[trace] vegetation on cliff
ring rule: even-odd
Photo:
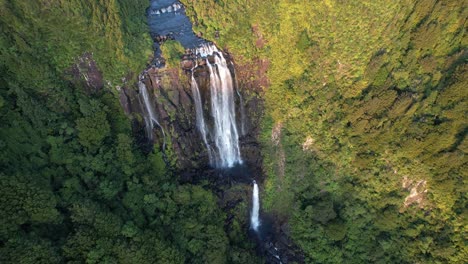
[[[157,146],[146,156],[136,145],[132,134],[130,121],[124,114],[119,104],[117,91],[120,87],[133,85],[139,72],[143,70],[152,51],[147,27],[144,22],[148,0],[84,1],[80,0],[26,1],[0,0],[0,88],[0,263],[174,263],[224,263],[248,263],[257,259],[252,254],[252,246],[241,229],[224,230],[225,214],[221,211],[213,194],[200,186],[178,184],[175,177],[165,165]]]
[[[270,86],[264,90],[265,110],[262,137],[265,169],[267,176],[263,197],[267,209],[289,219],[292,239],[303,249],[310,263],[460,263],[467,259],[466,238],[466,174],[467,131],[466,114],[468,100],[466,19],[468,15],[467,1],[412,1],[300,1],[284,0],[262,1],[237,1],[183,0],[197,28],[206,37],[218,35],[217,43],[231,52],[240,64],[266,58],[270,62],[268,72]]]
[[[462,263],[468,256],[466,245],[466,171],[467,133],[466,115],[468,90],[466,25],[468,14],[467,1],[408,0],[340,1],[273,0],[269,1],[237,0],[182,0],[194,21],[195,29],[229,51],[239,65],[253,65],[258,61],[268,61],[268,87],[264,87],[265,112],[261,136],[267,178],[262,193],[265,209],[289,221],[291,237],[304,252],[308,263]],[[118,88],[133,85],[152,52],[144,16],[148,0],[46,0],[32,1],[0,0],[0,187],[0,263],[257,263],[261,261],[253,252],[253,243],[248,240],[242,222],[248,209],[245,200],[233,209],[230,227],[225,226],[229,204],[221,204],[203,181],[200,185],[178,183],[176,177],[164,163],[157,146],[147,155],[138,148],[131,132],[131,123],[121,110],[117,97]],[[168,41],[161,47],[169,66],[176,66],[183,50],[176,42]],[[244,191],[236,186],[224,194],[233,197]]]

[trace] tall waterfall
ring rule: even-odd
[[[260,206],[259,195],[259,191],[258,186],[255,180],[254,179],[253,184],[252,204],[251,221],[251,227],[254,231],[258,231],[258,227],[260,226],[259,213]]]
[[[161,130],[163,135],[163,144],[162,148],[165,149],[166,142],[165,141],[165,133],[163,128],[158,121],[151,102],[148,91],[145,84],[140,80],[138,84],[140,95],[140,100],[142,100],[145,107],[144,112],[145,112],[144,116],[146,132],[149,139],[153,140],[153,128],[156,124]]]
[[[221,52],[213,45],[205,45],[196,49],[195,52],[200,58],[204,59],[209,70],[210,80],[210,107],[213,124],[208,127],[205,122],[199,89],[194,78],[192,76],[192,88],[194,91],[194,97],[197,114],[197,126],[207,146],[210,157],[210,161],[211,165],[219,168],[231,167],[238,163],[242,163],[238,139],[239,137],[236,122],[236,117],[234,99],[233,77],[228,67],[226,60]],[[210,142],[214,142],[213,152],[210,148]],[[210,62],[209,57],[214,58],[214,64]]]

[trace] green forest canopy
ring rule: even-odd
[[[170,169],[165,165],[158,147],[147,156],[137,146],[131,132],[130,120],[124,115],[117,97],[119,87],[132,85],[152,54],[151,43],[145,21],[146,0],[73,1],[12,1],[0,0],[0,23],[2,30],[0,37],[0,120],[0,263],[7,263],[175,263],[259,263],[242,228],[224,231],[224,214],[217,205],[216,197],[202,186],[179,185]]]
[[[467,1],[406,0],[396,1],[307,1],[303,0],[237,1],[183,0],[196,26],[195,30],[212,37],[219,31],[218,44],[233,53],[239,67],[266,60],[270,63],[267,75],[271,85],[264,88],[265,113],[261,138],[267,178],[263,200],[267,209],[290,219],[292,239],[306,252],[306,261],[312,263],[460,263],[467,260],[466,234],[467,124],[466,120],[468,105],[467,43],[466,26],[468,14]]]
[[[264,89],[265,113],[262,123],[261,141],[267,178],[263,198],[267,210],[289,219],[293,241],[305,252],[307,263],[460,263],[468,258],[466,243],[466,171],[467,52],[466,21],[468,14],[466,1],[407,0],[393,1],[294,1],[290,0],[250,1],[183,0],[189,15],[197,21],[195,30],[209,37],[219,30],[218,44],[232,52],[239,68],[264,58],[269,61],[268,77],[270,85]],[[147,0],[81,1],[39,1],[33,2],[0,0],[0,119],[0,262],[5,263],[222,263],[260,263],[239,221],[233,230],[224,230],[225,213],[217,206],[216,197],[202,185],[179,184],[156,148],[147,156],[139,150],[131,133],[130,122],[121,110],[116,96],[118,87],[129,85],[143,68],[152,52],[144,16]],[[102,86],[77,79],[75,73],[88,74],[79,62],[97,65],[103,80]]]

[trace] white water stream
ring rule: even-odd
[[[163,135],[163,144],[162,148],[164,151],[166,143],[165,138],[165,132],[163,128],[158,121],[151,102],[148,91],[145,84],[140,80],[138,84],[140,95],[140,100],[142,100],[145,107],[145,112],[146,112],[144,116],[146,132],[149,139],[152,140],[154,137],[153,132],[153,128],[156,124],[161,130]]]
[[[208,152],[210,164],[214,162],[213,154],[211,148],[212,147],[208,144],[207,137],[207,130],[203,115],[203,110],[200,92],[198,86],[198,85],[193,75],[193,70],[192,68],[191,83],[191,87],[195,103],[196,117],[196,119],[197,127],[201,134],[203,140]]]
[[[242,162],[238,140],[239,136],[236,123],[236,116],[234,100],[234,91],[233,78],[223,55],[214,45],[203,45],[194,51],[200,57],[204,59],[209,70],[210,80],[210,107],[213,124],[209,126],[205,123],[200,92],[196,82],[192,74],[192,86],[197,114],[197,126],[208,149],[211,165],[218,168],[228,168],[233,166]],[[210,142],[214,142],[214,151],[210,149]],[[214,58],[214,63],[210,63],[209,57]]]
[[[258,231],[258,227],[260,226],[259,211],[260,209],[259,192],[258,186],[255,180],[253,182],[252,207],[251,218],[251,227],[254,231]]]

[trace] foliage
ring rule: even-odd
[[[26,76],[38,83],[30,85],[48,89],[53,88],[53,73],[66,70],[80,56],[85,52],[92,53],[104,75],[104,79],[117,86],[129,71],[135,73],[139,72],[151,53],[149,35],[140,18],[131,15],[144,13],[147,3],[143,1],[134,2],[126,0],[98,1],[89,2],[80,0],[64,1],[57,0],[28,2],[1,0],[0,4],[1,20],[3,31],[1,48],[2,60],[5,65],[9,65],[9,71],[17,75]],[[42,67],[35,67],[38,62],[42,62]],[[129,17],[121,16],[129,14]]]
[[[210,36],[219,30],[217,44],[230,50],[234,57],[254,61],[258,57],[269,61],[268,77],[271,85],[264,91],[265,109],[261,137],[267,179],[263,198],[268,209],[289,217],[294,241],[303,249],[309,263],[461,263],[468,255],[463,239],[466,229],[463,224],[466,219],[466,161],[467,57],[466,18],[468,14],[466,1],[333,1],[297,1],[285,0],[263,1],[199,1],[185,0],[190,15],[204,36]],[[423,183],[419,200],[410,205],[404,205],[411,191],[419,182]]]
[[[121,110],[115,87],[134,84],[136,74],[142,70],[151,52],[144,15],[148,2],[143,0],[81,1],[10,1],[0,0],[0,22],[2,29],[0,43],[0,263],[224,263],[240,254],[243,250],[251,254],[253,246],[230,241],[224,229],[225,216],[218,207],[216,197],[209,191],[199,186],[179,185],[176,178],[166,166],[160,152],[155,149],[147,156],[138,148],[132,135],[130,121]],[[83,61],[89,66],[95,63],[98,69],[90,74],[102,73],[104,86],[92,90],[86,75],[80,75]]]
[[[165,58],[166,62],[170,68],[178,68],[181,58],[185,51],[183,47],[179,42],[172,40],[168,40],[161,45],[162,55]]]
[[[267,175],[264,198],[266,209],[289,217],[292,238],[304,251],[308,263],[460,263],[466,260],[466,145],[467,74],[466,1],[415,1],[325,1],[283,0],[259,1],[183,0],[196,26],[207,37],[219,35],[218,44],[226,48],[242,63],[260,58],[269,60],[269,87],[265,92],[265,116],[263,120],[261,138]],[[116,89],[132,82],[151,54],[150,39],[143,21],[147,1],[111,0],[84,1],[80,0],[0,1],[0,148],[0,263],[248,263],[260,261],[253,256],[253,245],[247,242],[242,218],[247,206],[244,202],[235,207],[231,227],[225,228],[226,215],[218,206],[216,197],[201,185],[179,184],[156,149],[146,156],[136,146],[131,134],[130,124],[117,103]],[[90,90],[86,75],[80,80],[80,61],[88,55],[103,75],[104,89]],[[172,42],[166,42],[161,49],[174,67],[183,49]]]

